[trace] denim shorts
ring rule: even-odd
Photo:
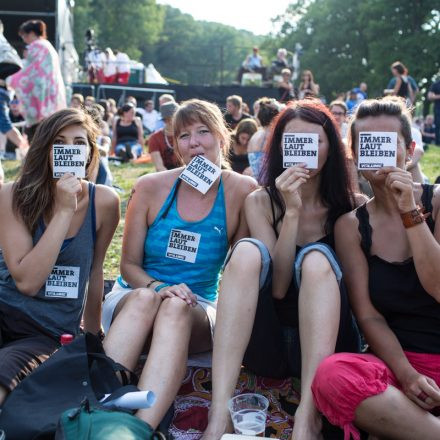
[[[333,249],[328,245],[324,243],[315,242],[305,245],[295,257],[294,266],[295,282],[298,289],[301,283],[301,269],[304,258],[309,253],[313,251],[319,251],[326,257],[332,268],[335,274],[338,284],[340,284],[342,279],[342,271],[336,255]],[[223,269],[229,261],[230,258],[236,246],[241,242],[249,242],[255,245],[260,251],[262,262],[259,285],[260,289],[263,289],[270,279],[270,275],[271,257],[269,251],[264,243],[257,239],[251,238],[244,238],[235,243],[226,257]]]
[[[117,144],[115,148],[115,154],[117,155],[119,154],[121,150],[125,149],[126,145],[129,144],[131,148],[133,153],[138,157],[142,155],[143,149],[142,145],[139,144],[137,140],[132,140],[134,141],[128,141],[120,143]]]
[[[225,261],[226,266],[236,246],[241,242],[248,242],[254,244],[258,249],[261,255],[261,265],[258,302],[251,337],[242,364],[258,375],[277,378],[291,376],[301,376],[301,347],[299,333],[299,324],[293,324],[298,321],[298,315],[292,317],[292,324],[286,325],[280,317],[280,301],[273,298],[272,293],[272,262],[270,254],[265,244],[255,238],[245,238],[236,243],[229,253]],[[347,294],[342,277],[342,271],[334,251],[325,243],[315,242],[305,246],[296,254],[293,270],[293,302],[299,293],[301,282],[301,269],[305,256],[312,251],[321,252],[326,258],[332,268],[339,286],[341,298],[341,306],[339,322],[339,330],[335,352],[359,352],[360,344],[359,333],[350,308]],[[297,307],[294,313],[298,313]]]

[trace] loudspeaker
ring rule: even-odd
[[[18,33],[19,26],[27,20],[36,19],[44,21],[47,28],[47,36],[49,41],[56,47],[56,27],[57,5],[59,0],[11,0],[9,1],[0,1],[0,19],[3,23],[4,27],[4,34],[9,43],[22,55],[25,45]]]

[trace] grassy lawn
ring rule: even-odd
[[[104,265],[104,273],[105,279],[115,279],[119,273],[119,264],[121,252],[121,245],[126,205],[130,194],[131,189],[137,178],[152,171],[153,167],[150,165],[141,164],[137,165],[133,164],[126,164],[119,166],[110,165],[114,178],[114,184],[121,189],[118,190],[121,200],[121,220],[108,251]],[[422,160],[422,169],[432,183],[440,174],[440,147],[431,145]],[[2,162],[5,174],[6,181],[13,180],[18,172],[19,167],[19,163],[15,161]]]

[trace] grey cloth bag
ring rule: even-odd
[[[0,33],[0,79],[4,79],[20,70],[23,66],[22,61],[19,56],[15,49],[10,45],[2,33]]]

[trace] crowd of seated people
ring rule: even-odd
[[[319,87],[306,69],[300,85],[285,102],[263,97],[255,101],[254,116],[244,111],[241,96],[227,97],[224,114],[216,104],[196,99],[177,103],[171,95],[161,95],[157,113],[149,99],[141,109],[133,96],[120,103],[73,94],[69,108],[56,111],[38,124],[16,181],[0,184],[0,406],[21,380],[57,350],[61,333],[79,334],[81,330],[105,334],[103,345],[108,356],[132,371],[146,353],[138,388],[152,390],[158,398],[153,408],[139,410],[136,416],[156,429],[174,400],[183,381],[189,356],[212,352],[212,401],[203,440],[218,440],[233,429],[226,402],[233,396],[242,365],[255,374],[272,378],[301,377],[301,398],[293,429],[294,439],[322,439],[322,416],[359,440],[359,429],[379,438],[440,439],[440,421],[435,415],[440,406],[440,277],[438,269],[440,254],[440,188],[427,183],[419,168],[423,150],[404,100],[396,96],[374,99],[356,96],[350,121],[345,100],[335,100],[328,106],[318,99]],[[140,159],[148,151],[155,170],[136,180],[125,213],[119,275],[103,303],[103,261],[119,220],[119,199],[113,188],[108,158],[116,157],[121,163]],[[395,133],[395,165],[357,172],[359,141],[361,132]],[[53,178],[53,144],[80,145],[87,149],[86,177],[80,180],[69,173],[58,179]],[[286,138],[297,133],[316,135],[317,164],[314,168],[301,161],[287,167],[282,155]],[[76,266],[78,287],[74,298],[53,299],[48,294],[46,281],[56,266]],[[204,194],[179,175],[196,156],[219,167],[219,174]],[[195,243],[185,249],[185,259],[174,252],[176,236],[183,236]],[[428,117],[419,137],[433,132],[433,121]],[[362,178],[374,197],[370,198],[358,181]]]

